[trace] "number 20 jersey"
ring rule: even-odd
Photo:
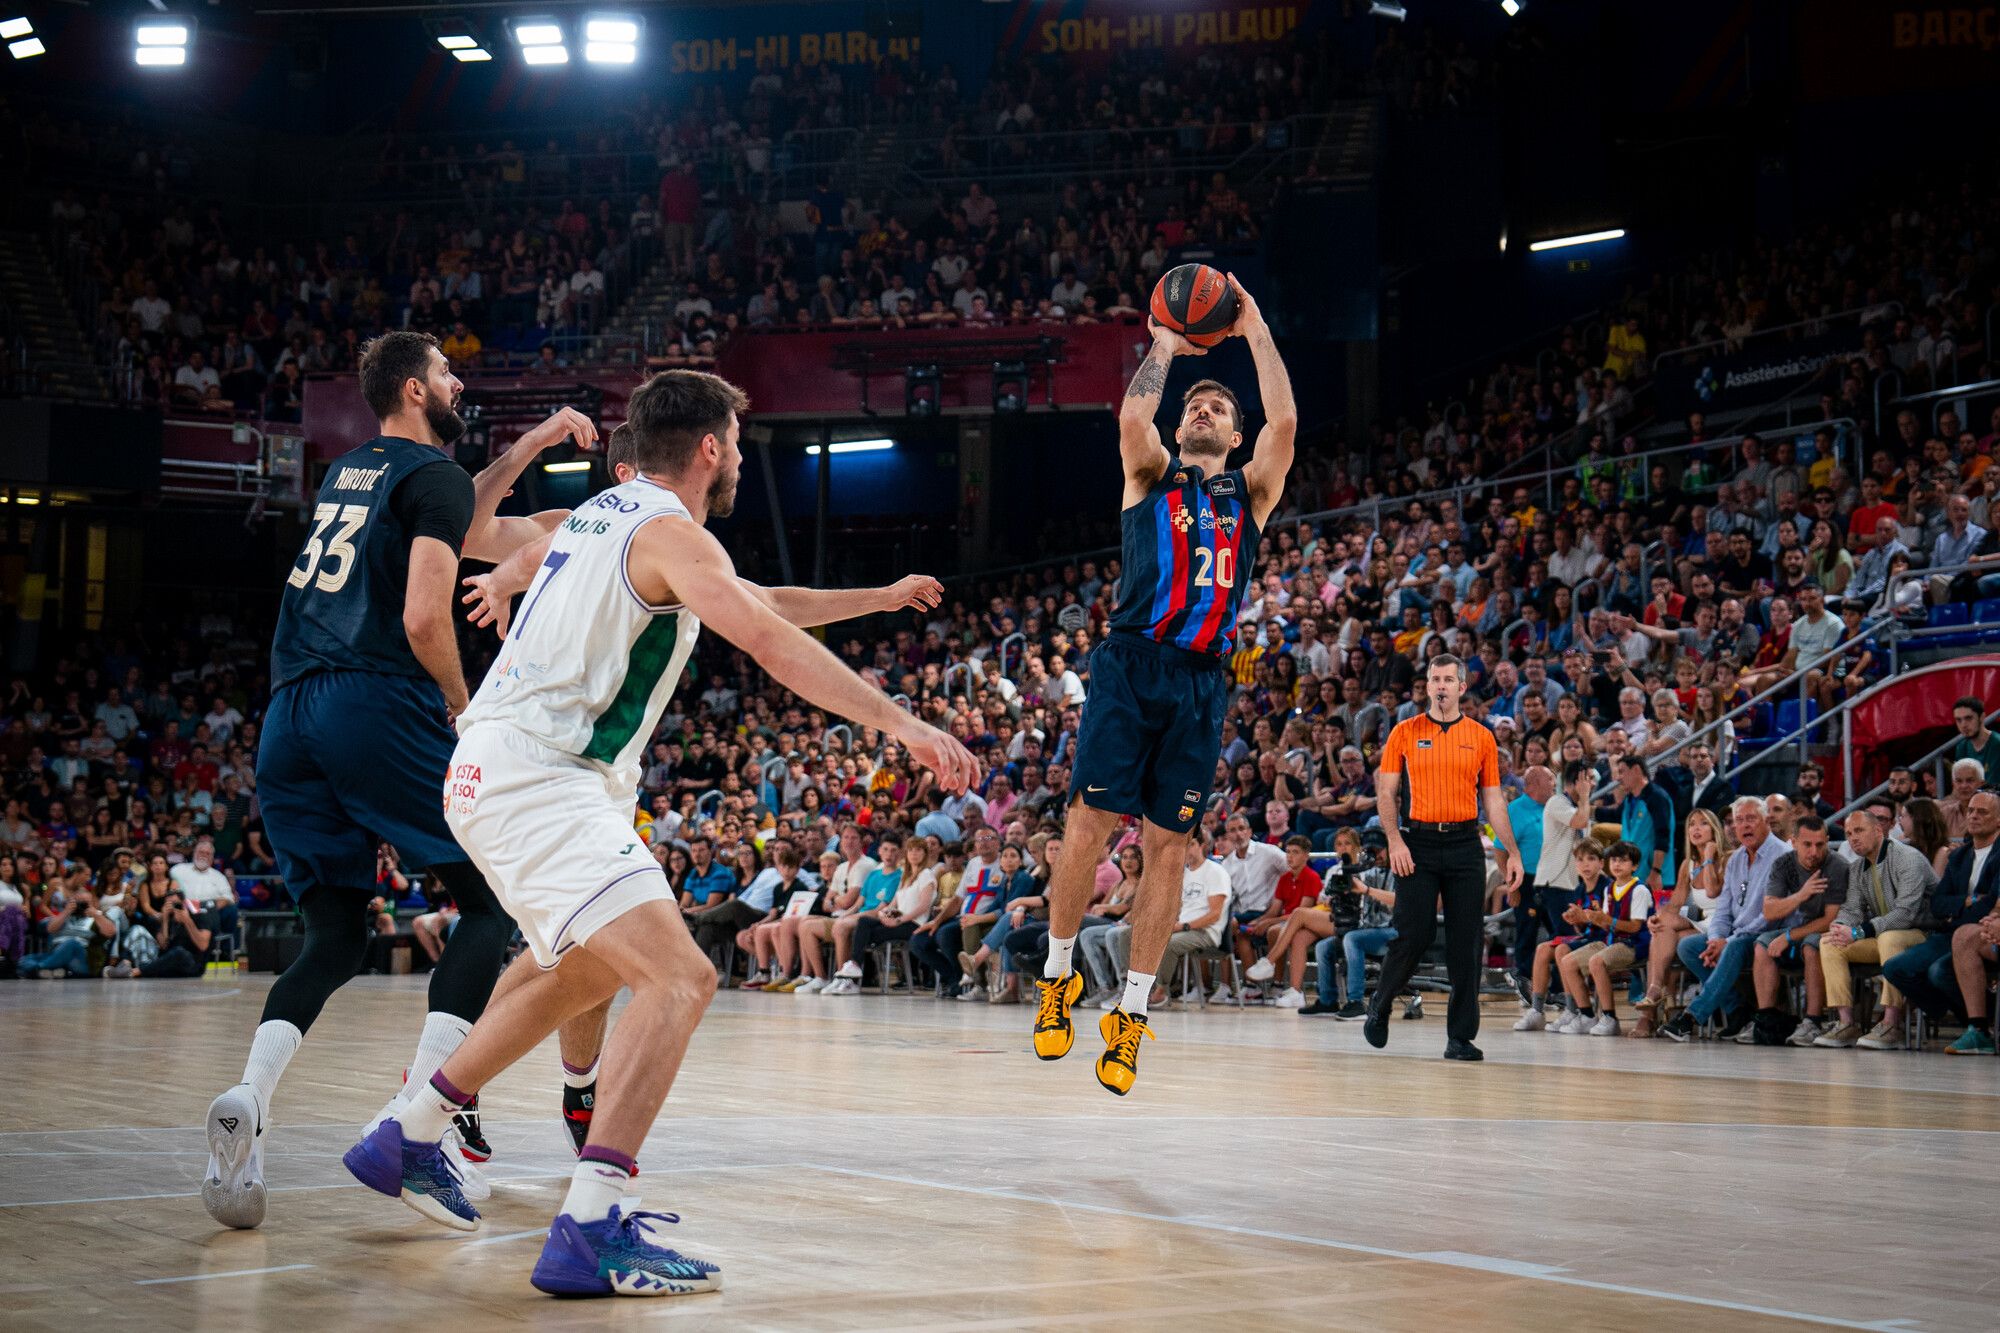
[[[1225,657],[1232,651],[1239,612],[1256,557],[1260,536],[1249,506],[1248,485],[1241,470],[1226,471],[1207,479],[1199,467],[1176,460],[1143,499],[1122,511],[1122,567],[1118,602],[1109,623],[1112,632],[1136,635],[1195,652]]]
[[[701,627],[697,616],[679,605],[651,606],[641,601],[628,578],[626,561],[633,537],[645,523],[666,515],[691,518],[679,496],[642,478],[607,489],[581,505],[556,529],[545,560],[524,597],[502,648],[459,724],[461,735],[483,722],[506,723],[553,750],[602,764],[625,786],[637,788],[641,756],[684,669]]]
[[[287,578],[272,646],[271,685],[274,690],[317,671],[359,671],[431,679],[409,647],[403,620],[412,536],[390,502],[399,486],[421,468],[458,466],[444,451],[408,439],[378,435],[334,461],[319,488],[306,541]],[[472,482],[460,472],[468,498]]]

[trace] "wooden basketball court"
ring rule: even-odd
[[[2000,1326],[2000,1060],[1512,1035],[1513,1005],[1488,1006],[1484,1066],[1443,1063],[1443,1018],[1393,1023],[1388,1052],[1368,1051],[1358,1026],[1267,1010],[1162,1013],[1133,1097],[1115,1100],[1093,1081],[1094,1031],[1065,1062],[1043,1066],[1028,1053],[1028,1009],[913,999],[722,994],[641,1160],[646,1207],[683,1214],[677,1242],[724,1267],[722,1294],[651,1301],[555,1302],[525,1280],[571,1167],[552,1043],[485,1091],[494,1191],[481,1233],[453,1234],[354,1184],[338,1158],[393,1087],[422,1019],[422,978],[361,978],[335,998],[282,1085],[265,1149],[271,1211],[260,1232],[218,1231],[196,1196],[206,1154],[197,1123],[213,1093],[235,1078],[269,978],[184,982],[17,982],[1,985],[0,1326],[28,1329],[141,1325],[156,1329],[677,1325],[693,1329],[1563,1329],[1846,1327],[1885,1330],[1983,1330]]]

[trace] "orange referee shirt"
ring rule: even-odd
[[[1482,787],[1499,787],[1501,780],[1497,747],[1493,731],[1463,714],[1450,724],[1440,724],[1425,712],[1394,726],[1382,752],[1379,771],[1400,776],[1408,796],[1408,818],[1419,823],[1455,823],[1480,818],[1479,792]]]

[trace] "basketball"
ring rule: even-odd
[[[1211,347],[1222,341],[1237,318],[1238,304],[1233,290],[1222,273],[1204,264],[1191,263],[1177,266],[1164,274],[1151,294],[1150,309],[1152,317],[1171,331],[1181,334],[1197,346]]]

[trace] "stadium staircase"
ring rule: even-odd
[[[107,395],[103,376],[94,364],[89,344],[38,239],[28,232],[0,231],[0,304],[9,333],[21,341],[30,391],[58,397],[101,399]]]
[[[663,328],[683,290],[683,283],[676,281],[672,261],[663,253],[652,261],[645,272],[634,284],[602,330],[589,339],[584,348],[583,357],[591,363],[641,364],[648,353],[647,336],[649,327],[656,331]]]

